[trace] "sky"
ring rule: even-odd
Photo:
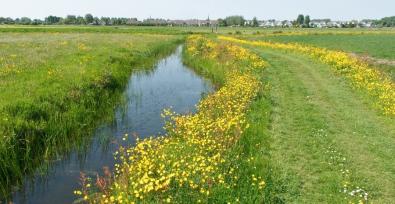
[[[306,14],[310,15],[312,19],[323,18],[330,18],[333,20],[345,20],[378,19],[383,17],[395,15],[395,0],[286,0],[160,0],[52,0],[0,0],[0,16],[16,18],[17,17],[43,18],[49,15],[54,15],[63,17],[69,14],[78,15],[84,15],[89,12],[95,16],[124,17],[136,17],[140,19],[148,18],[183,19],[206,19],[209,15],[211,19],[222,18],[231,15],[242,15],[247,19],[251,19],[255,16],[259,19],[267,19],[290,20],[295,19],[298,14]]]

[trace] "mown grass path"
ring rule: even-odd
[[[332,73],[329,66],[313,61],[307,57],[279,51],[260,48],[252,48],[272,65],[268,70],[268,82],[271,86],[272,114],[271,128],[270,159],[274,166],[283,172],[275,174],[286,178],[286,182],[281,182],[285,189],[277,192],[276,196],[287,202],[304,203],[345,203],[350,200],[357,201],[360,194],[368,192],[368,201],[372,200],[376,203],[391,203],[395,198],[395,167],[394,163],[395,147],[395,119],[383,116],[368,105],[367,100],[358,91],[351,88],[346,81]],[[349,196],[352,191],[360,188],[364,190],[354,196]],[[276,180],[285,178],[272,178]]]

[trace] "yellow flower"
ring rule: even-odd
[[[328,50],[327,49],[293,43],[280,43],[260,41],[253,41],[243,40],[235,38],[223,36],[219,36],[218,38],[225,41],[250,45],[279,49],[288,50],[305,54],[331,66],[335,72],[350,80],[351,84],[357,88],[364,90],[370,95],[375,98],[376,103],[371,105],[378,107],[384,113],[390,115],[395,116],[395,85],[392,80],[375,69],[371,68],[368,64],[360,61],[356,58],[344,52]]]
[[[248,125],[246,121],[246,113],[250,104],[258,94],[261,84],[252,72],[265,67],[266,63],[258,55],[242,47],[208,39],[200,35],[193,35],[188,37],[186,45],[187,54],[197,59],[208,60],[220,64],[227,64],[224,84],[218,91],[207,96],[197,104],[197,112],[193,114],[179,115],[169,110],[164,110],[162,116],[166,121],[165,128],[168,135],[155,138],[151,137],[135,141],[136,145],[128,148],[122,147],[116,152],[118,161],[115,167],[115,180],[111,190],[110,203],[116,202],[113,196],[117,196],[117,203],[133,201],[138,202],[147,197],[160,195],[168,203],[172,202],[174,198],[162,196],[179,188],[188,188],[189,191],[199,193],[203,196],[209,196],[212,186],[217,185],[227,188],[235,185],[232,181],[239,179],[234,173],[238,167],[222,168],[230,164],[227,157],[232,148],[237,142]]]

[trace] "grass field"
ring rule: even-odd
[[[352,88],[344,78],[332,72],[330,66],[315,61],[306,56],[279,50],[254,47],[249,47],[271,65],[261,74],[263,82],[267,87],[252,105],[248,117],[252,125],[241,139],[247,159],[252,157],[257,158],[254,163],[261,168],[252,170],[255,174],[261,173],[266,183],[264,201],[268,203],[333,203],[364,202],[390,203],[394,198],[393,190],[394,171],[392,158],[394,146],[395,122],[393,117],[385,116],[368,106],[372,99]],[[210,71],[216,76],[222,76],[215,71]],[[376,45],[380,44],[380,39],[376,38]]]
[[[123,89],[130,75],[134,69],[147,69],[153,65],[157,59],[173,50],[181,38],[177,36],[153,35],[101,34],[47,33],[1,33],[0,42],[0,95],[0,114],[2,119],[0,123],[0,133],[4,136],[0,143],[1,179],[2,186],[5,187],[46,160],[75,146],[81,135],[88,134],[101,117],[105,116],[113,107],[116,100],[114,96]]]
[[[0,25],[0,32],[28,32],[71,33],[129,33],[131,34],[136,33],[159,34],[179,34],[202,33],[206,33],[233,34],[240,33],[240,34],[269,36],[300,35],[329,35],[327,34],[344,35],[389,34],[395,34],[395,29],[391,28],[368,29],[364,28],[346,29],[339,28],[335,29],[312,29],[290,28],[266,28],[244,27],[226,27],[210,28],[205,26],[199,27],[181,26],[183,27],[157,26],[77,26],[64,25],[42,26],[32,26],[10,25]]]
[[[61,26],[63,25],[55,26],[12,26],[0,25],[0,33],[11,33],[15,32],[22,33],[117,33],[140,34],[154,34],[169,35],[186,34],[190,31],[188,29],[176,28],[169,27],[147,26]],[[206,28],[205,31],[209,31]]]
[[[352,35],[348,34],[335,34],[335,32],[331,34],[324,34],[320,35],[316,34],[304,35],[288,35],[266,36],[249,36],[247,39],[272,41],[286,43],[299,43],[322,47],[334,50],[339,50],[356,54],[361,57],[361,59],[366,61],[385,73],[386,73],[395,81],[395,33],[377,33],[361,34],[358,32]]]
[[[199,101],[197,113],[178,115],[166,110],[163,115],[168,121],[165,127],[168,133],[162,137],[145,139],[130,147],[121,147],[117,154],[119,159],[114,172],[102,178],[94,178],[74,192],[87,202],[116,203],[131,201],[150,203],[189,203],[194,202],[215,203],[391,203],[395,198],[395,170],[394,166],[395,142],[394,66],[388,65],[365,64],[363,59],[350,57],[342,52],[331,52],[336,50],[388,60],[395,60],[394,29],[292,29],[220,28],[219,32],[226,36],[213,35],[210,28],[128,27],[72,27],[62,26],[29,28],[16,26],[2,26],[0,31],[0,134],[4,135],[0,145],[2,183],[9,184],[50,157],[77,145],[75,141],[95,126],[97,119],[109,114],[119,99],[118,93],[124,86],[130,74],[137,69],[148,69],[160,58],[171,51],[186,38],[183,60],[199,74],[212,81],[218,90]],[[275,44],[292,42],[307,46]],[[254,44],[251,40],[274,42]]]
[[[353,90],[339,77],[329,72],[329,67],[312,61],[307,58],[274,50],[258,49],[263,57],[273,65],[268,70],[268,82],[271,86],[271,98],[272,109],[270,130],[268,134],[270,142],[264,148],[270,156],[262,157],[270,162],[278,172],[275,172],[273,190],[268,186],[268,191],[273,191],[276,196],[284,202],[309,203],[344,203],[348,200],[358,200],[358,193],[353,197],[348,194],[354,190],[361,189],[369,195],[369,200],[379,203],[389,203],[394,199],[393,188],[394,172],[392,155],[394,144],[393,137],[395,129],[394,120],[381,115],[366,107],[366,100]],[[278,188],[283,190],[278,192]]]
[[[320,47],[324,47],[329,49],[333,49],[340,50],[348,52],[352,52],[363,55],[367,54],[373,57],[383,59],[390,59],[395,60],[395,54],[393,51],[395,48],[395,34],[367,34],[355,35],[334,34],[330,35],[304,35],[276,36],[258,37],[254,39],[268,40],[282,42],[292,42],[303,43]]]

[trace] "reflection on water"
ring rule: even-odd
[[[107,166],[112,167],[114,163],[113,152],[115,152],[118,146],[115,141],[120,141],[123,135],[127,132],[129,135],[136,134],[141,138],[158,134],[163,131],[163,121],[160,115],[163,109],[171,107],[176,112],[181,113],[194,112],[195,106],[202,96],[212,90],[211,85],[182,64],[181,57],[181,48],[180,46],[174,54],[160,61],[157,66],[153,71],[149,72],[134,73],[125,91],[126,101],[122,106],[117,107],[115,119],[112,123],[104,124],[96,130],[91,144],[83,154],[77,150],[68,155],[66,159],[52,162],[49,172],[42,176],[38,174],[35,176],[34,181],[27,180],[22,190],[13,194],[13,202],[17,204],[22,203],[56,204],[71,203],[77,198],[72,194],[74,190],[79,188],[78,180],[81,171],[85,172],[88,176],[94,176],[101,171],[103,166]],[[134,137],[129,137],[128,143],[134,143]]]

